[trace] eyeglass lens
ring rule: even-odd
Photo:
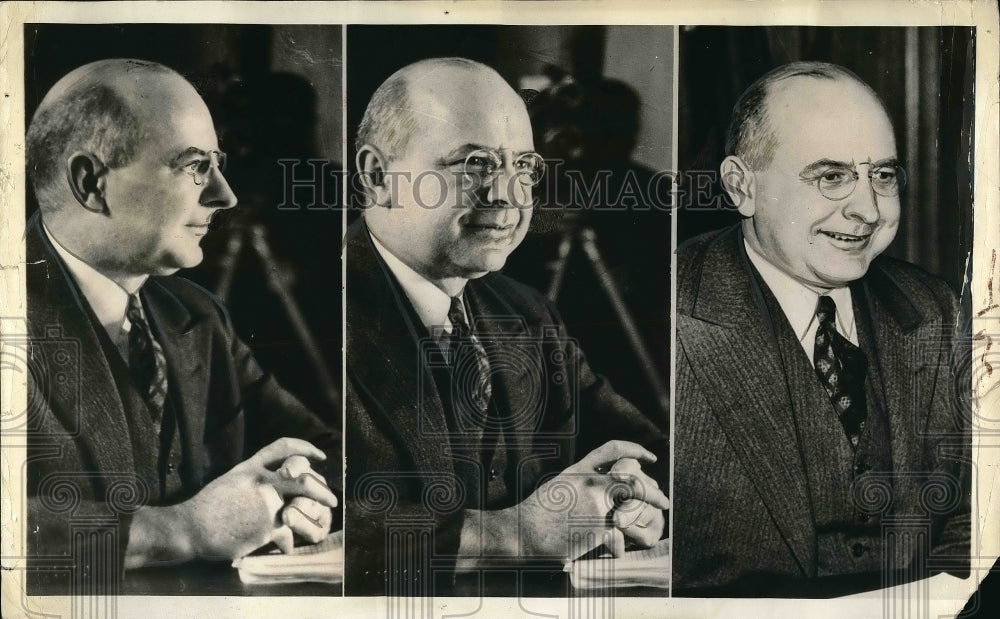
[[[201,159],[198,163],[193,175],[195,180],[195,183],[199,185],[203,184],[213,165],[218,168],[220,172],[224,172],[228,158],[226,153],[221,151],[210,151],[205,159]]]
[[[491,183],[496,177],[503,166],[503,160],[498,152],[485,150],[472,151],[466,158],[464,170],[467,175],[479,177],[483,185]],[[536,185],[540,180],[545,168],[544,159],[536,153],[530,152],[521,154],[514,159],[513,164],[514,172],[521,184],[526,185]]]
[[[836,200],[844,199],[853,193],[860,177],[856,170],[848,169],[833,169],[825,172],[816,179],[817,185],[820,192],[829,199]],[[885,197],[893,197],[898,196],[900,190],[905,181],[905,173],[901,167],[897,166],[882,166],[870,168],[867,173],[873,190],[876,194]]]

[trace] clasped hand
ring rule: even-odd
[[[298,534],[309,542],[318,542],[328,534],[332,519],[332,511],[338,500],[320,476],[311,469],[310,459],[322,461],[327,457],[322,451],[306,441],[292,438],[282,438],[268,445],[209,484],[188,501],[174,507],[180,511],[180,520],[186,527],[194,557],[237,559],[272,541],[284,552],[292,551],[294,534]]]
[[[655,463],[656,456],[638,444],[625,441],[609,441],[543,484],[530,496],[518,506],[522,549],[522,554],[553,556],[573,559],[604,543],[616,557],[624,554],[626,537],[644,548],[652,545],[661,538],[664,527],[663,510],[669,508],[669,501],[656,482],[641,470],[641,462]]]

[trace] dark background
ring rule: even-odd
[[[975,29],[970,27],[725,27],[693,26],[680,28],[678,169],[717,171],[724,154],[725,136],[733,106],[741,93],[758,78],[776,66],[798,60],[828,61],[847,67],[867,83],[884,99],[895,129],[898,154],[909,176],[902,197],[902,219],[896,238],[886,253],[916,264],[948,281],[956,292],[960,290],[967,258],[972,246],[972,144]],[[682,197],[678,228],[678,241],[739,221],[739,215],[727,202],[719,183],[713,183],[709,209],[692,209],[690,195]]]
[[[202,243],[206,256],[202,265],[179,274],[216,291],[224,272],[223,258],[229,241],[241,237],[249,225],[262,225],[275,260],[265,262],[245,243],[238,255],[226,301],[239,334],[251,346],[262,365],[274,373],[283,384],[339,429],[341,421],[338,392],[342,367],[341,284],[340,246],[343,233],[338,180],[326,183],[325,193],[310,201],[309,190],[296,194],[303,209],[277,209],[285,199],[283,172],[277,161],[281,158],[329,160],[331,171],[342,168],[342,26],[161,25],[157,24],[91,25],[25,24],[25,107],[27,123],[49,88],[71,69],[101,58],[126,57],[157,61],[183,74],[200,92],[214,117],[221,148],[230,155],[225,174],[239,200],[239,206],[215,218],[214,229]],[[317,368],[308,359],[307,350],[268,279],[274,273],[293,298],[313,336],[312,345],[335,384],[333,390],[322,388]],[[38,208],[29,189],[27,216]]]
[[[668,415],[646,373],[650,370],[663,385],[669,385],[670,197],[656,209],[644,192],[655,171],[672,169],[673,28],[668,26],[358,26],[347,27],[347,78],[348,167],[354,173],[355,134],[368,102],[377,87],[396,70],[423,58],[460,55],[495,68],[515,89],[536,91],[525,94],[533,126],[535,149],[548,160],[559,159],[591,180],[598,170],[608,171],[607,190],[592,200],[570,199],[565,177],[552,173],[552,164],[535,194],[538,199],[529,235],[508,261],[504,273],[546,293],[554,277],[553,263],[561,240],[587,226],[597,233],[597,246],[610,273],[599,278],[578,245],[571,251],[556,304],[572,337],[578,338],[592,368],[608,377],[616,389],[666,430]],[[622,296],[653,361],[641,363],[601,286],[602,280],[612,282]],[[639,181],[640,194],[630,201],[618,200],[629,175]],[[358,194],[351,194],[350,204],[357,205]],[[356,218],[359,212],[352,208],[348,218]]]

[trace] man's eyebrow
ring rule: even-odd
[[[481,144],[473,143],[467,143],[453,149],[437,161],[442,164],[452,163],[460,158],[464,158],[467,154],[476,150],[489,150],[489,147]]]
[[[872,163],[872,167],[881,167],[900,166],[900,160],[896,157],[890,157],[881,159]]]
[[[457,159],[462,159],[470,153],[477,150],[486,150],[491,151],[496,149],[486,145],[475,143],[467,143],[448,151],[450,152],[438,159],[437,164],[442,165],[454,163]],[[512,156],[516,157],[531,151],[515,151]]]
[[[800,172],[800,176],[807,176],[821,169],[834,168],[846,168],[853,169],[855,166],[854,162],[846,162],[823,158],[808,165]]]
[[[192,155],[198,155],[203,157],[209,154],[205,151],[196,147],[191,146],[186,149],[180,153],[171,160],[173,164],[179,163],[183,159]]]

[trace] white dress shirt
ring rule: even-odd
[[[772,264],[744,240],[749,259],[756,268],[767,286],[774,295],[810,361],[814,361],[815,336],[818,325],[815,314],[819,296],[830,296],[836,304],[836,327],[839,333],[858,346],[858,340],[851,293],[848,286],[829,290],[815,289],[806,285],[792,277]]]
[[[435,339],[441,340],[442,335],[452,333],[452,325],[448,315],[451,304],[451,297],[437,286],[407,265],[385,248],[374,235],[370,235],[377,251],[399,283],[423,324]],[[460,293],[457,298],[463,299]]]
[[[92,310],[123,358],[128,364],[128,339],[131,323],[126,317],[129,295],[137,291],[146,278],[140,281],[135,290],[127,291],[116,283],[70,252],[59,243],[43,222],[42,227],[44,233],[67,268]]]

